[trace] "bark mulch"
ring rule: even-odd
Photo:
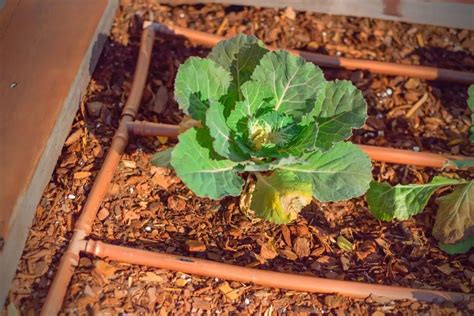
[[[172,141],[161,138],[134,138],[130,142],[94,224],[92,237],[116,244],[191,256],[250,267],[372,283],[465,292],[470,294],[474,286],[474,253],[451,256],[439,250],[431,233],[436,206],[432,199],[424,212],[407,221],[388,223],[377,221],[369,213],[363,197],[340,203],[312,203],[293,224],[277,226],[240,212],[239,198],[227,198],[220,201],[198,198],[184,186],[171,170],[150,166],[150,157],[156,150],[174,145]],[[474,32],[369,19],[296,12],[290,8],[281,10],[217,5],[175,6],[160,5],[153,1],[122,1],[112,31],[50,182],[44,192],[13,283],[5,309],[27,315],[38,314],[60,259],[67,246],[74,223],[82,208],[109,146],[124,103],[129,93],[137,55],[142,21],[148,19],[223,35],[233,35],[239,32],[255,34],[266,43],[284,48],[295,48],[341,56],[438,66],[474,71]],[[394,302],[375,297],[363,300],[331,295],[322,295],[275,289],[101,260],[86,256],[81,259],[70,285],[63,308],[64,314],[217,314],[372,314],[474,314],[474,301],[464,305],[439,304],[405,301]],[[474,148],[468,141],[469,113],[466,104],[466,86],[447,83],[436,83],[402,77],[376,75],[364,72],[324,69],[326,77],[351,80],[362,90],[369,105],[369,118],[365,127],[355,132],[352,140],[357,143],[473,156]],[[148,82],[138,119],[177,124],[182,117],[173,98],[173,83],[177,68],[188,56],[207,54],[208,49],[192,46],[181,38],[159,37],[155,44]],[[373,172],[375,180],[397,183],[425,183],[438,174],[449,174],[473,179],[474,173],[445,171],[375,162]],[[336,240],[342,236],[351,242],[352,249],[340,249]]]

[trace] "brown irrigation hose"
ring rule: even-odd
[[[406,288],[395,286],[387,286],[349,281],[335,280],[296,274],[275,272],[244,267],[201,259],[161,253],[108,244],[99,241],[89,240],[86,249],[86,253],[102,258],[128,263],[204,276],[213,277],[241,282],[251,282],[263,286],[315,293],[335,293],[352,297],[365,298],[372,296],[384,297],[394,300],[417,300],[431,302],[440,302],[448,300],[457,303],[470,301],[474,295],[452,292]]]
[[[321,66],[335,68],[340,68],[352,70],[358,69],[380,74],[401,76],[414,77],[429,80],[435,80],[455,82],[466,84],[470,84],[474,83],[474,73],[433,67],[412,65],[401,64],[386,62],[339,57],[297,50],[287,49],[290,52],[316,64]],[[208,47],[212,47],[217,43],[226,38],[224,37],[177,26],[169,26],[158,23],[153,23],[155,30],[162,33],[182,36],[194,43]],[[276,50],[277,48],[271,47],[267,48],[271,50]]]
[[[133,80],[132,88],[128,99],[122,111],[122,116],[119,127],[114,135],[112,143],[101,169],[95,181],[85,205],[78,220],[75,225],[73,234],[67,250],[61,259],[59,266],[52,284],[50,288],[44,305],[40,315],[55,315],[59,312],[67,290],[67,288],[79,259],[79,252],[85,249],[85,238],[91,233],[91,227],[101,203],[104,198],[122,154],[128,142],[127,122],[128,123],[134,120],[138,109],[147,77],[154,37],[154,31],[152,27],[148,27],[143,30],[141,39],[140,50],[137,64]]]
[[[447,167],[447,163],[451,160],[467,160],[472,158],[460,156],[446,156],[438,154],[422,152],[418,152],[407,150],[366,145],[357,145],[373,160],[383,162],[429,167],[440,168]],[[128,124],[129,132],[136,135],[143,136],[166,136],[172,138],[176,138],[180,131],[180,127],[177,125],[173,125],[149,122],[132,122]]]
[[[464,161],[472,159],[464,156],[445,155],[425,152],[418,152],[392,148],[367,145],[358,145],[371,159],[375,161],[409,165],[415,165],[425,167],[441,168],[448,167],[455,169],[455,166],[448,166],[448,161],[462,160]]]
[[[168,124],[156,123],[144,121],[135,121],[127,124],[127,126],[129,133],[139,136],[163,136],[172,138],[176,138],[178,136],[180,129],[179,125],[172,125]]]

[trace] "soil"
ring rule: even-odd
[[[244,266],[372,283],[465,292],[470,294],[474,286],[474,252],[451,256],[440,251],[431,233],[436,207],[434,198],[444,192],[437,192],[424,212],[407,221],[387,223],[376,220],[369,214],[364,197],[340,203],[313,203],[303,211],[296,222],[279,226],[255,218],[240,211],[238,198],[227,198],[220,201],[198,198],[169,170],[150,166],[150,156],[158,150],[173,145],[173,141],[161,138],[133,138],[127,149],[93,227],[92,238],[127,246],[199,257]],[[159,5],[154,1],[122,1],[113,28],[54,172],[41,200],[5,308],[32,316],[40,310],[61,256],[67,247],[73,226],[82,208],[108,148],[129,91],[137,57],[142,21],[149,19],[226,36],[242,32],[255,34],[267,44],[349,57],[428,65],[474,71],[474,33],[470,31],[368,19],[295,12],[290,8],[281,10],[218,5],[176,6]],[[275,289],[100,260],[83,256],[69,286],[62,313],[67,314],[207,314],[373,314],[474,314],[474,302],[461,305],[403,301],[393,302],[375,297],[363,300],[331,295],[322,295]],[[327,79],[349,79],[362,90],[369,105],[369,118],[365,127],[356,131],[351,141],[357,143],[472,156],[474,148],[468,141],[470,114],[466,105],[467,87],[462,85],[323,68]],[[183,39],[160,36],[156,42],[139,118],[157,122],[177,123],[183,118],[173,98],[173,83],[177,68],[187,57],[195,55],[206,56],[208,49],[193,46]],[[373,174],[375,179],[392,183],[424,183],[439,174],[473,179],[474,172],[454,172],[410,166],[374,163]],[[340,235],[352,242],[352,250],[339,248],[336,241]]]

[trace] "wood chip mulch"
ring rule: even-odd
[[[130,142],[94,224],[92,238],[143,249],[186,255],[250,267],[320,276],[327,278],[471,293],[474,286],[474,251],[464,255],[449,256],[437,248],[431,232],[436,206],[433,198],[424,212],[407,221],[388,223],[377,221],[369,213],[363,197],[340,203],[311,203],[294,224],[277,226],[240,212],[238,198],[227,198],[220,201],[198,198],[185,187],[171,170],[150,166],[149,159],[156,150],[174,145],[172,141],[161,138],[134,138]],[[150,19],[222,35],[233,35],[239,32],[254,33],[268,44],[286,48],[295,48],[341,56],[436,66],[474,71],[474,33],[470,31],[368,19],[295,12],[291,8],[282,10],[215,5],[175,6],[160,5],[153,1],[122,1],[111,33],[53,175],[43,195],[5,307],[9,311],[33,316],[40,310],[61,256],[67,247],[73,226],[82,208],[109,146],[129,91],[137,55],[142,21]],[[393,302],[379,298],[355,299],[333,295],[322,295],[275,289],[101,260],[85,256],[80,261],[68,290],[62,313],[112,315],[119,314],[253,314],[258,315],[303,314],[473,314],[474,302],[461,305],[405,301]],[[467,86],[331,69],[324,69],[326,77],[352,80],[363,92],[369,106],[369,118],[365,127],[355,132],[352,140],[356,143],[474,156],[474,148],[468,141],[470,113],[466,105]],[[192,46],[182,39],[160,37],[155,44],[148,82],[138,119],[177,124],[182,117],[173,98],[173,83],[177,68],[188,56],[207,54],[208,49]],[[448,172],[429,168],[376,163],[373,170],[375,179],[392,183],[425,183],[435,175]],[[473,179],[474,173],[465,171],[452,174]],[[340,248],[337,241],[346,238],[350,245]]]

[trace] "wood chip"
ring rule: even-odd
[[[345,271],[349,270],[350,266],[350,262],[349,258],[343,255],[340,258],[341,264],[344,271]]]
[[[292,7],[287,7],[285,10],[284,14],[288,19],[293,20],[296,18],[296,14]]]
[[[95,264],[94,272],[105,279],[112,279],[117,269],[117,268],[106,262],[101,260],[98,260]]]
[[[287,247],[279,251],[279,254],[285,258],[293,261],[299,258],[298,257],[290,248],[289,248]]]
[[[99,117],[104,106],[105,105],[101,102],[97,101],[95,101],[87,103],[87,112],[90,116],[95,118]]]
[[[140,280],[146,282],[159,283],[163,283],[166,281],[164,277],[153,272],[146,272],[145,275],[140,277]]]
[[[153,112],[160,114],[163,112],[166,107],[168,100],[169,97],[167,88],[164,86],[160,86],[156,94],[154,101],[153,108]]]
[[[428,93],[425,93],[419,101],[413,105],[408,112],[407,111],[406,117],[412,117],[418,110],[426,101],[428,98]]]
[[[137,165],[135,161],[127,160],[122,160],[122,163],[124,167],[134,169],[138,166]]]
[[[77,142],[82,137],[83,133],[82,129],[78,129],[75,131],[66,139],[65,144],[67,146],[69,146]]]
[[[445,263],[445,264],[437,266],[436,267],[437,269],[447,275],[449,275],[454,271],[455,271],[450,265],[449,263]]]
[[[186,242],[187,250],[191,252],[202,252],[206,250],[206,245],[202,242],[198,240],[187,240]]]
[[[269,241],[261,246],[260,253],[260,257],[267,260],[270,259],[274,259],[277,255],[276,249],[271,241]]]
[[[105,219],[109,216],[110,212],[106,208],[102,208],[98,213],[99,214],[97,216],[100,221],[106,220]]]
[[[287,225],[280,225],[283,238],[286,244],[290,247],[292,247],[291,235]]]
[[[228,298],[233,301],[237,300],[240,296],[239,289],[234,289],[231,287],[230,286],[228,282],[225,282],[220,285],[219,285],[218,289]]]
[[[153,184],[161,187],[165,189],[168,189],[173,182],[173,178],[170,177],[162,174],[163,173],[155,173],[152,177],[151,179]]]
[[[81,172],[75,172],[73,177],[75,178],[73,179],[80,180],[85,179],[91,176],[91,172],[83,171]]]
[[[293,248],[298,257],[303,258],[309,256],[311,252],[309,239],[305,238],[297,237],[295,240]]]

